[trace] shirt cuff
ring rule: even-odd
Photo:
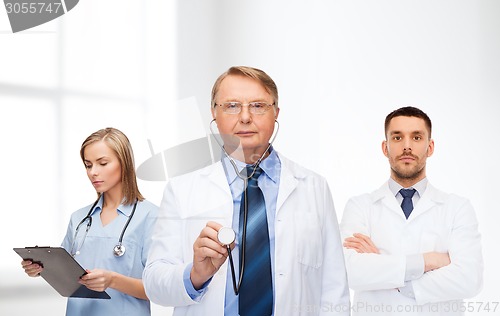
[[[419,278],[423,275],[424,271],[425,264],[424,259],[422,254],[416,254],[414,255],[406,255],[406,260],[405,281],[411,281]]]
[[[210,283],[211,279],[211,278],[206,282],[205,282],[199,290],[196,290],[193,285],[190,279],[190,274],[193,264],[191,263],[186,266],[186,267],[183,274],[183,279],[185,288],[187,293],[191,298],[193,300],[197,302],[199,302],[207,290],[208,284]]]
[[[415,299],[415,296],[413,288],[412,283],[411,281],[406,281],[404,286],[397,289],[401,294],[407,297]]]

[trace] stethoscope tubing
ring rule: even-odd
[[[82,242],[79,248],[80,248],[83,246],[89,230],[92,224],[92,219],[91,215],[93,211],[100,199],[100,196],[94,203],[85,217],[81,220],[77,226],[70,251],[70,253],[73,257],[79,253],[79,249],[74,252],[74,248],[80,227],[86,220],[88,220]],[[119,240],[116,246],[114,247],[113,252],[116,257],[122,256],[125,252],[125,248],[122,244],[124,235],[128,227],[131,220],[135,213],[138,201],[138,199],[136,199],[131,213],[127,220],[127,221],[120,235]]]
[[[237,176],[243,180],[247,180],[251,178],[255,172],[258,166],[259,166],[265,155],[269,150],[274,142],[279,131],[280,126],[278,121],[276,120],[275,119],[275,123],[277,126],[276,130],[268,146],[256,163],[252,173],[250,175],[242,176],[238,170],[238,168],[233,158],[228,154],[224,148],[223,144],[220,141],[215,135],[214,131],[212,127],[213,122],[216,122],[216,119],[212,119],[210,123],[209,124],[209,128],[217,143],[222,150],[225,155],[229,160],[234,169]]]
[[[121,245],[123,240],[124,234],[133,216],[134,216],[138,201],[137,198],[133,208],[130,216],[129,216],[127,221],[123,229],[122,230],[121,235],[120,235],[118,244]]]
[[[99,201],[100,197],[94,202],[94,203],[87,214],[79,223],[76,228],[72,244],[70,251],[70,253],[73,257],[77,254],[78,254],[80,249],[75,250],[74,252],[74,247],[77,239],[79,230],[81,225],[87,220],[88,220],[83,239],[82,244],[79,248],[83,245],[83,243],[85,240],[89,230],[92,224],[92,218],[91,216],[92,212],[96,206]]]
[[[245,188],[244,193],[244,208],[243,217],[244,215],[243,222],[243,228],[241,242],[241,252],[240,250],[241,255],[240,262],[239,266],[240,266],[239,272],[238,284],[236,284],[235,272],[233,259],[231,250],[230,245],[226,245],[229,259],[232,278],[233,288],[235,295],[238,295],[242,284],[244,271],[245,267],[245,260],[246,238],[247,221],[248,213],[247,192]],[[242,179],[246,182],[244,188],[248,187],[247,186],[248,179]]]
[[[238,295],[242,283],[245,264],[246,233],[247,224],[248,208],[247,190],[248,180],[253,176],[265,155],[271,147],[275,140],[279,130],[279,123],[276,119],[277,128],[268,146],[259,159],[258,159],[252,172],[250,175],[243,176],[238,170],[238,168],[232,157],[227,153],[222,144],[216,137],[211,124],[217,120],[213,119],[209,124],[209,128],[215,139],[217,143],[220,147],[232,165],[237,176],[244,181],[244,192],[243,190],[244,197],[243,228],[241,242],[241,246],[240,271],[238,280],[238,284],[236,284],[235,272],[231,249],[229,245],[226,245],[228,253],[229,261],[231,272],[234,294]]]

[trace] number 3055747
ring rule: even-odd
[[[5,5],[8,14],[14,13],[15,14],[34,14],[49,13],[53,13],[57,14],[62,9],[61,2],[48,3],[40,2],[36,3],[32,2],[18,3],[20,2],[12,3],[7,2]]]

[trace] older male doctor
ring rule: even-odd
[[[346,205],[341,224],[342,235],[345,240],[345,256],[350,288],[354,289],[353,315],[462,315],[466,307],[462,299],[474,297],[482,287],[482,257],[478,224],[473,208],[467,199],[440,191],[432,186],[426,178],[426,159],[434,153],[434,142],[431,137],[431,122],[426,113],[414,107],[403,107],[392,112],[386,117],[385,124],[386,139],[382,144],[383,153],[388,158],[391,169],[390,179],[376,191],[352,198]]]
[[[349,315],[349,295],[341,239],[330,191],[324,178],[292,162],[276,151],[270,144],[279,112],[277,87],[272,79],[258,68],[232,67],[218,78],[212,90],[212,116],[222,137],[225,154],[220,162],[197,171],[171,179],[165,189],[157,225],[154,231],[151,249],[143,276],[147,295],[155,303],[175,307],[173,315],[324,315]],[[218,235],[222,227],[233,229],[237,237],[234,243],[230,243],[232,257]]]

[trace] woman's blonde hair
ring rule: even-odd
[[[109,148],[113,150],[117,156],[121,167],[121,178],[123,194],[123,204],[126,205],[133,204],[136,200],[143,201],[144,199],[138,188],[136,176],[133,152],[132,147],[126,135],[116,128],[104,128],[93,133],[85,139],[81,146],[80,153],[81,158],[85,165],[84,151],[86,147],[96,142],[101,141],[105,142]],[[98,192],[98,197],[101,195]]]

